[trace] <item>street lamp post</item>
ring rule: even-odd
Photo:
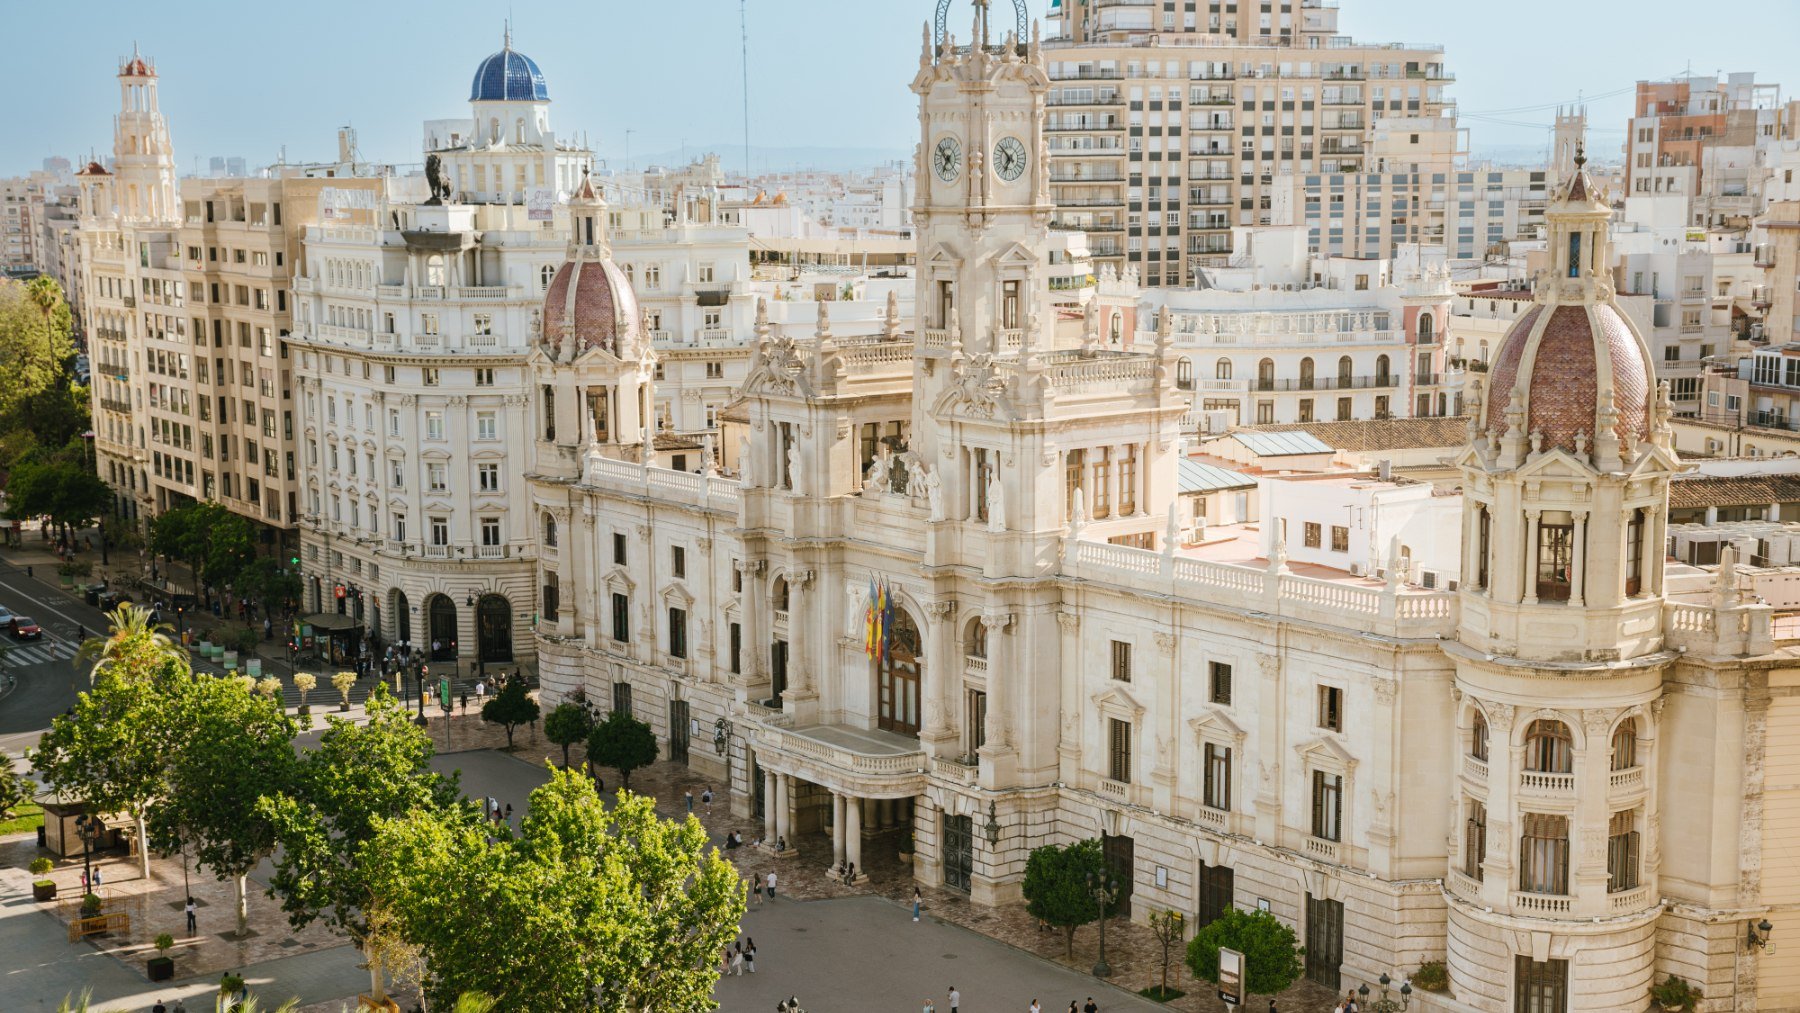
[[[1118,890],[1109,872],[1103,872],[1097,875],[1090,872],[1087,876],[1087,885],[1097,902],[1099,909],[1099,949],[1098,958],[1092,970],[1094,977],[1110,977],[1112,970],[1106,959],[1105,940],[1105,930],[1108,908],[1118,897]]]
[[[1412,991],[1410,982],[1402,983],[1398,991],[1399,999],[1392,998],[1390,992],[1392,979],[1384,972],[1378,980],[1381,990],[1380,998],[1370,1001],[1371,989],[1366,982],[1357,989],[1363,1007],[1373,1013],[1400,1013],[1408,1008]]]
[[[429,673],[429,665],[421,664],[417,666],[418,694],[418,710],[416,722],[420,727],[426,726],[428,722],[425,713],[426,680]]]
[[[93,843],[104,831],[104,824],[100,817],[84,813],[77,816],[75,822],[77,832],[84,842],[84,891],[91,892],[92,876],[91,858]]]

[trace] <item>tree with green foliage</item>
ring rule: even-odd
[[[657,759],[658,749],[653,730],[647,723],[636,720],[628,711],[614,710],[590,732],[587,742],[588,761],[599,766],[611,767],[619,771],[623,786],[629,789],[631,771],[652,765]]]
[[[143,610],[127,606],[113,612],[114,633],[103,642],[90,689],[80,694],[69,713],[56,717],[27,758],[44,783],[65,799],[82,801],[96,813],[128,812],[136,819],[140,841],[147,839],[146,824],[153,806],[169,794],[170,765],[196,721],[192,708],[195,678],[186,656],[152,628]],[[149,879],[149,848],[140,848],[140,872]]]
[[[404,708],[383,686],[377,685],[366,701],[367,723],[360,724],[333,716],[317,747],[298,756],[288,791],[265,794],[257,804],[275,825],[278,849],[271,886],[296,929],[319,919],[363,947],[366,933],[365,913],[377,899],[360,857],[383,819],[395,819],[417,812],[428,816],[460,813],[473,823],[480,819],[473,806],[462,799],[457,777],[439,775],[429,767],[434,750],[428,733],[410,722]],[[381,970],[377,964],[370,972],[377,979]]]
[[[22,460],[13,469],[7,478],[8,512],[14,518],[45,516],[66,536],[74,529],[85,526],[108,511],[112,504],[112,491],[84,462],[61,459]]]
[[[14,759],[10,754],[0,752],[0,821],[11,819],[19,808],[32,800],[36,792],[36,785],[18,772]]]
[[[32,429],[32,419],[21,409],[29,399],[46,390],[66,387],[63,365],[74,351],[69,334],[70,316],[65,302],[55,306],[46,314],[37,294],[25,283],[0,278],[0,375],[7,379],[0,387],[0,430]]]
[[[25,292],[26,301],[41,313],[43,320],[43,328],[46,340],[46,353],[60,362],[58,335],[68,335],[70,315],[61,286],[52,276],[40,275],[26,282]],[[56,317],[57,311],[61,311],[60,327]]]
[[[233,585],[250,567],[255,557],[254,535],[249,521],[215,502],[198,501],[180,505],[158,515],[151,523],[151,549],[164,557],[186,563],[194,575],[193,593],[199,594],[202,584],[216,588]]]
[[[593,723],[586,709],[578,704],[571,702],[563,702],[556,707],[545,717],[544,728],[546,737],[553,743],[561,746],[563,754],[563,765],[566,769],[570,765],[569,754],[570,746],[578,742],[584,742],[592,730]]]
[[[496,697],[483,705],[480,715],[483,721],[504,726],[507,737],[507,750],[513,750],[513,737],[516,726],[533,722],[541,715],[539,705],[531,699],[522,679],[511,679],[504,683]]]
[[[257,602],[265,613],[272,613],[281,602],[300,599],[303,584],[298,574],[287,569],[282,560],[269,556],[257,556],[241,569],[233,582],[233,588],[241,595]]]
[[[621,791],[610,810],[582,773],[551,768],[549,781],[532,793],[519,837],[490,838],[492,829],[466,820],[433,819],[421,813],[386,821],[360,859],[406,938],[424,949],[431,979],[426,995],[434,1005],[476,989],[498,999],[501,1008],[566,1013],[596,1009],[684,1013],[713,1009],[719,953],[735,936],[745,908],[746,892],[737,872],[710,844],[697,819],[670,821],[657,817],[653,800]]]
[[[250,871],[275,850],[277,829],[268,812],[257,804],[263,796],[289,790],[296,761],[292,741],[297,729],[276,698],[261,692],[247,692],[237,679],[203,679],[197,684],[194,705],[195,724],[171,762],[168,796],[154,807],[150,821],[151,842],[164,852],[191,848],[198,867],[236,881],[237,934],[242,937],[247,930],[247,878]]]
[[[1219,950],[1223,947],[1243,953],[1245,958],[1245,989],[1247,994],[1275,995],[1290,987],[1303,971],[1301,958],[1305,951],[1299,945],[1294,931],[1271,914],[1260,910],[1248,912],[1229,906],[1221,916],[1199,930],[1188,944],[1186,963],[1197,978],[1216,983],[1219,979]]]
[[[1052,844],[1036,847],[1029,853],[1022,889],[1029,913],[1043,923],[1060,928],[1065,932],[1065,957],[1072,957],[1074,933],[1079,926],[1098,920],[1101,910],[1089,877],[1108,876],[1109,871],[1099,839],[1087,839],[1064,846]]]

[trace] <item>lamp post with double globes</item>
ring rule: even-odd
[[[1392,979],[1384,972],[1378,980],[1381,990],[1380,998],[1370,1001],[1371,989],[1365,981],[1357,990],[1363,1008],[1372,1013],[1400,1013],[1408,1008],[1412,991],[1410,982],[1402,983],[1398,991],[1399,999],[1391,998],[1390,987]]]
[[[1112,903],[1118,898],[1119,890],[1110,869],[1108,867],[1098,874],[1092,873],[1087,874],[1086,880],[1088,888],[1095,898],[1099,911],[1099,948],[1097,961],[1092,970],[1094,976],[1104,978],[1111,976],[1112,970],[1106,959],[1105,932],[1108,911]]]

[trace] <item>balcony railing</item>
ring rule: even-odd
[[[1392,388],[1398,386],[1398,377],[1391,373],[1348,377],[1338,376],[1315,377],[1312,381],[1301,378],[1274,379],[1270,378],[1259,378],[1251,382],[1252,389],[1260,392],[1359,389],[1375,389]]]
[[[1636,790],[1642,788],[1644,784],[1644,772],[1642,767],[1634,767],[1610,772],[1609,777],[1609,791],[1620,792]]]
[[[1551,773],[1531,771],[1522,771],[1520,777],[1520,787],[1522,791],[1540,794],[1554,794],[1559,795],[1572,794],[1574,790],[1575,778],[1573,773]]]
[[[424,547],[424,555],[428,558],[448,558],[449,554],[449,546],[445,545],[433,545],[429,544]]]
[[[1511,896],[1513,909],[1518,912],[1534,914],[1562,914],[1570,912],[1573,898],[1569,896],[1523,892],[1514,892]]]
[[[508,547],[504,545],[479,545],[476,551],[477,558],[486,559],[497,559],[506,558],[508,554]]]

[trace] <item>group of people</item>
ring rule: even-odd
[[[721,976],[731,974],[742,975],[746,969],[753,974],[756,970],[755,964],[757,949],[752,937],[747,936],[725,947],[721,967]]]

